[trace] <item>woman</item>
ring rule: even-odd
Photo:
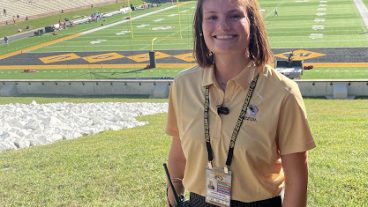
[[[168,119],[166,132],[172,136],[172,145],[169,153],[168,164],[174,186],[179,193],[183,193],[185,188],[190,194],[190,206],[226,206],[299,207],[306,206],[308,174],[307,159],[307,151],[315,147],[313,139],[307,122],[304,104],[297,84],[273,70],[268,64],[272,57],[266,35],[264,24],[255,0],[198,0],[194,23],[194,54],[199,66],[180,73],[175,79],[170,92]],[[175,200],[170,189],[168,189],[168,206],[176,206]],[[282,201],[280,195],[284,189],[284,197]]]

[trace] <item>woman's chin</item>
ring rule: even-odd
[[[220,56],[235,56],[233,57],[239,56],[243,56],[241,55],[245,54],[245,51],[233,48],[223,48],[215,50],[215,55]]]

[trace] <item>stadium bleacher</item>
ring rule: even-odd
[[[10,24],[23,20],[27,18],[33,18],[39,16],[45,16],[49,14],[80,8],[84,8],[89,7],[95,5],[105,4],[107,3],[116,2],[116,0],[73,0],[69,1],[61,0],[0,0],[0,23],[8,22]]]

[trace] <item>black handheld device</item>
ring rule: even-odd
[[[184,196],[181,195],[179,196],[172,182],[169,171],[167,167],[167,164],[165,163],[163,164],[167,178],[168,182],[169,180],[170,188],[171,188],[173,193],[178,207],[186,207],[190,206],[188,205],[188,201],[185,201],[185,200]]]

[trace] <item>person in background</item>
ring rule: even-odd
[[[4,38],[4,42],[7,46],[9,43],[9,38],[7,36],[4,36],[3,40]]]
[[[177,75],[170,89],[166,133],[172,137],[172,141],[168,157],[168,168],[176,191],[181,195],[185,191],[189,192],[189,203],[190,207],[212,206],[305,207],[307,202],[308,166],[307,151],[316,147],[308,124],[305,106],[297,84],[276,71],[269,65],[272,61],[272,55],[268,41],[265,26],[256,0],[198,0],[194,20],[194,55],[198,65]],[[168,184],[167,206],[177,206],[172,191]]]

